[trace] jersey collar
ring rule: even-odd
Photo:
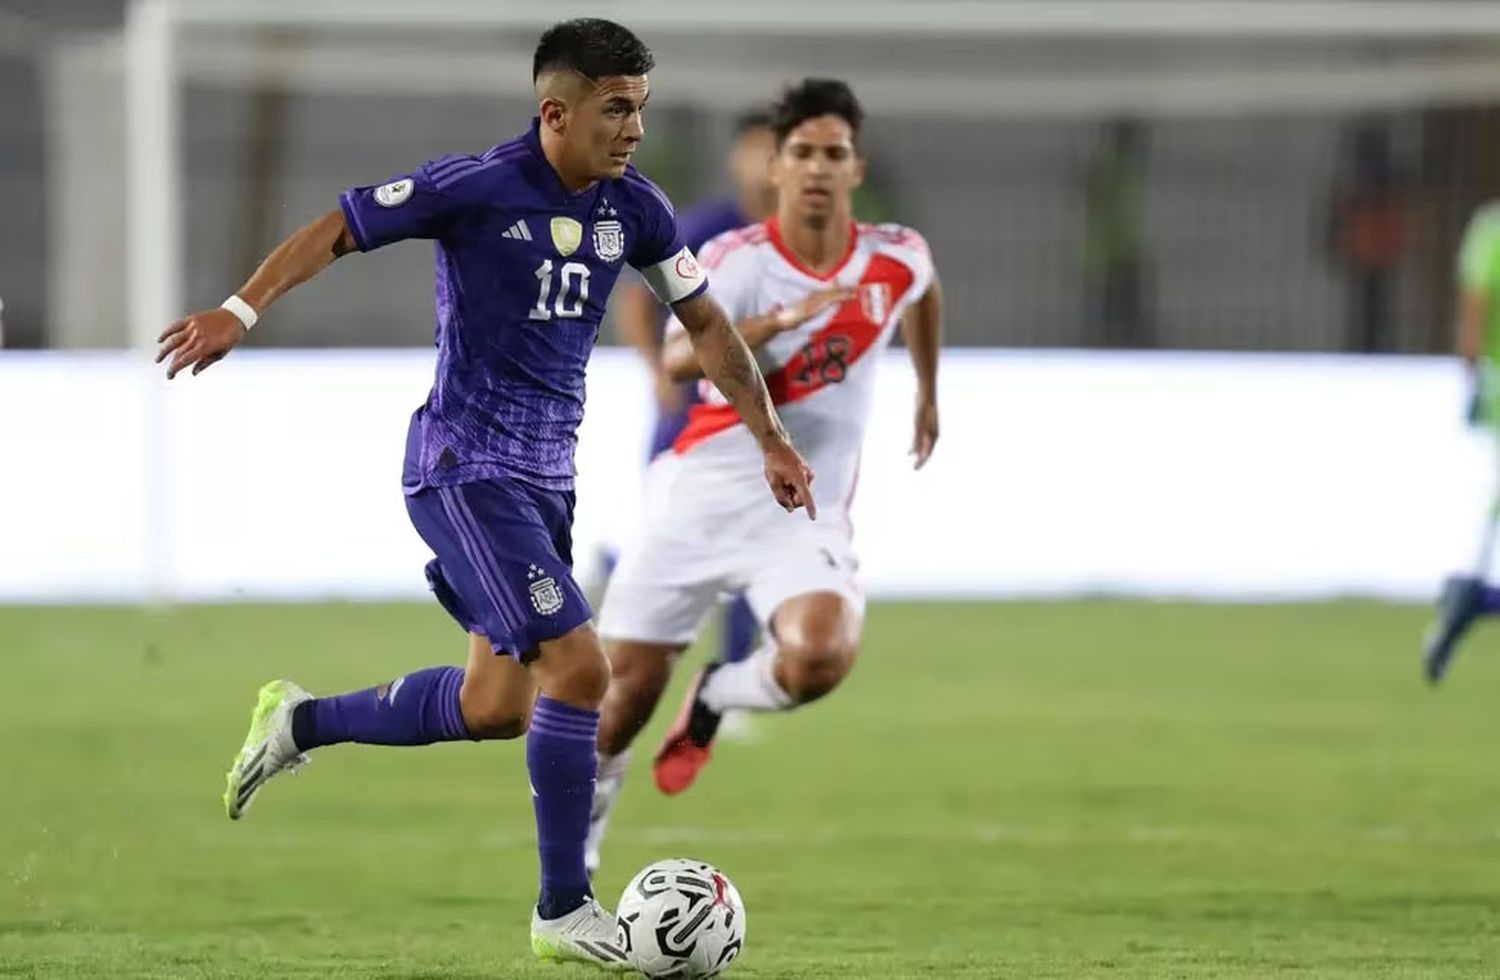
[[[772,216],[766,222],[769,239],[779,254],[794,268],[808,277],[821,281],[833,280],[845,267],[853,257],[858,244],[858,230],[856,222],[850,221],[847,251],[841,258],[828,272],[820,274],[803,263],[787,246],[783,238],[777,216]]]

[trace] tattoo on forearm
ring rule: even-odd
[[[743,342],[738,342],[731,334],[726,342],[721,370],[728,385],[739,390],[746,390],[750,394],[754,394],[758,372]]]
[[[712,300],[695,301],[677,312],[686,329],[699,366],[727,399],[758,438],[784,433],[774,409],[764,379],[746,342]]]
[[[762,377],[745,343],[726,326],[724,330],[724,342],[719,375],[715,382],[728,398],[736,403],[747,424],[773,430],[777,429],[771,409],[769,396]],[[747,410],[753,411],[758,418],[747,414]]]

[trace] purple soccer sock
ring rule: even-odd
[[[293,711],[292,738],[301,751],[346,742],[380,745],[413,746],[471,738],[461,714],[459,694],[464,674],[463,668],[448,666],[415,671],[383,686],[304,702]]]
[[[1484,613],[1489,614],[1500,613],[1500,587],[1493,586],[1488,584],[1482,584],[1481,599],[1481,608]]]
[[[536,820],[541,873],[541,887],[538,904],[539,915],[545,919],[557,918],[581,906],[591,893],[584,862],[584,848],[592,805],[597,765],[596,744],[600,713],[579,708],[539,695],[527,736],[527,761]]]

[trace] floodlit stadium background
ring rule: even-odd
[[[1460,425],[1463,386],[1451,347],[1451,258],[1466,215],[1499,186],[1500,17],[1484,3],[845,3],[799,4],[614,4],[660,55],[642,167],[682,203],[720,190],[729,116],[803,73],[848,77],[869,108],[867,216],[911,223],[929,237],[949,295],[942,391],[944,438],[932,468],[916,478],[904,468],[909,376],[896,351],[867,451],[857,533],[874,595],[1166,594],[1256,598],[1340,594],[1420,598],[1469,553],[1489,485],[1486,447]],[[376,181],[441,151],[483,148],[529,118],[528,47],[543,24],[586,5],[481,3],[73,2],[0,7],[6,232],[1,241],[0,454],[22,473],[89,474],[91,482],[6,479],[0,487],[0,599],[419,596],[421,546],[405,522],[396,488],[404,416],[422,397],[430,369],[429,249],[414,244],[341,266],[278,306],[228,368],[174,387],[160,384],[142,356],[161,324],[230,293],[263,252],[351,183]],[[597,355],[580,461],[579,559],[585,570],[633,517],[649,408],[646,380],[625,352],[605,347]]]
[[[562,978],[526,946],[537,860],[532,805],[517,741],[398,752],[335,746],[231,824],[217,798],[257,686],[283,676],[326,695],[457,660],[462,635],[429,596],[398,483],[407,418],[432,380],[431,248],[417,242],[347,259],[281,301],[225,363],[169,385],[151,361],[154,335],[182,312],[218,304],[279,239],[351,185],[377,182],[442,152],[483,150],[527,124],[530,48],[542,27],[566,15],[605,14],[634,27],[659,54],[640,165],[682,205],[719,191],[731,117],[806,73],[847,77],[869,109],[862,216],[912,224],[930,240],[949,300],[940,388],[943,436],[927,469],[909,471],[913,379],[903,350],[888,353],[853,516],[871,602],[857,667],[833,697],[785,716],[753,718],[753,741],[723,742],[691,793],[662,797],[645,771],[687,678],[684,668],[643,737],[596,888],[611,903],[634,871],[663,856],[698,856],[727,870],[747,900],[749,941],[730,978],[1429,979],[1500,977],[1500,789],[1494,753],[1500,634],[1481,624],[1438,691],[1421,683],[1420,644],[1442,576],[1474,562],[1491,490],[1493,438],[1464,426],[1464,372],[1453,355],[1453,253],[1472,209],[1500,193],[1500,4],[1462,2],[698,0],[0,0],[0,935],[0,975],[21,977]],[[577,560],[586,581],[638,512],[651,404],[649,378],[606,326],[591,372],[580,456]]]

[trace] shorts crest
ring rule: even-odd
[[[541,615],[553,615],[561,609],[564,603],[563,593],[554,578],[546,574],[537,565],[531,565],[528,574],[528,590],[533,608]]]

